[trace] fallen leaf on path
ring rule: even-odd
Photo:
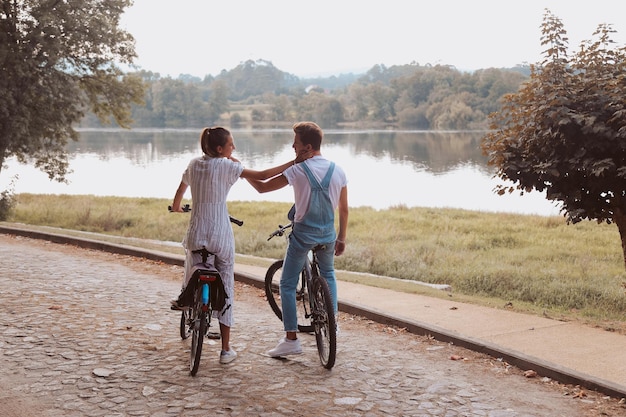
[[[457,355],[451,355],[450,359],[456,361],[465,359],[464,357]]]
[[[59,305],[54,305],[49,307],[50,310],[59,310],[63,309],[63,307]]]
[[[523,375],[528,378],[532,378],[537,377],[537,372],[533,370],[528,370],[524,372]]]

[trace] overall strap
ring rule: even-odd
[[[328,189],[332,176],[335,167],[335,163],[331,162],[328,170],[325,176],[320,184],[316,177],[315,177],[306,163],[303,163],[302,166],[308,178],[310,184],[312,188],[315,186],[324,190]]]
[[[328,189],[334,170],[335,166],[335,162],[331,162],[328,170],[321,184],[322,188],[327,189]]]
[[[317,188],[321,188],[321,186],[319,182],[313,174],[309,168],[306,163],[302,163],[302,166],[308,179],[312,189]]]

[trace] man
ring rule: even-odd
[[[349,209],[348,208],[347,181],[345,173],[339,166],[323,157],[320,151],[323,133],[320,127],[312,122],[300,122],[293,125],[294,135],[293,147],[297,155],[308,154],[310,158],[287,169],[281,174],[265,182],[247,179],[255,189],[262,193],[277,190],[289,184],[293,187],[295,200],[295,216],[283,267],[280,289],[285,337],[281,339],[276,347],[267,353],[273,357],[279,357],[303,353],[297,334],[296,291],[299,275],[304,266],[309,250],[318,245],[324,245],[325,249],[318,251],[320,274],[327,280],[333,301],[335,312],[337,312],[337,289],[334,268],[334,255],[339,256],[345,251]],[[339,217],[339,231],[335,232],[335,211],[338,207]]]

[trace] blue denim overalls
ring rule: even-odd
[[[337,312],[337,292],[334,268],[334,251],[336,236],[334,221],[334,211],[329,193],[329,185],[335,166],[332,161],[324,178],[320,184],[305,163],[301,164],[308,178],[311,188],[310,202],[308,210],[301,222],[294,223],[292,232],[289,236],[289,243],[284,262],[280,288],[284,330],[290,332],[297,332],[297,318],[295,293],[300,273],[304,266],[309,251],[318,244],[326,245],[324,249],[317,252],[321,276],[327,280],[333,302],[335,313]]]

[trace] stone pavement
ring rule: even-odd
[[[312,335],[301,335],[306,353],[286,360],[271,359],[264,354],[281,337],[280,326],[259,289],[239,283],[237,287],[236,324],[233,329],[233,346],[240,355],[231,365],[218,364],[219,347],[208,340],[197,377],[188,376],[189,343],[178,336],[179,315],[167,308],[168,300],[180,290],[181,266],[8,235],[0,235],[0,370],[0,416],[17,417],[36,414],[46,416],[197,416],[201,415],[264,416],[310,415],[327,416],[614,416],[626,414],[618,400],[542,378],[524,378],[522,371],[501,360],[425,336],[420,336],[342,312],[337,364],[330,372],[319,364]]]
[[[338,289],[340,310],[406,329],[412,333],[431,336],[438,340],[447,342],[502,359],[520,368],[533,371],[561,382],[579,385],[620,398],[626,398],[626,336],[581,324],[514,312],[503,308],[497,309],[457,302],[452,299],[443,299],[338,281]],[[245,282],[252,283],[264,273],[264,269],[238,264],[239,279]]]

